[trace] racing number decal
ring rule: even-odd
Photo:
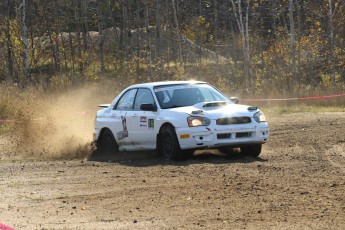
[[[126,114],[123,116],[121,116],[122,121],[123,131],[117,133],[118,140],[124,139],[124,138],[128,137],[128,131],[126,121]]]

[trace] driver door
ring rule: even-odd
[[[157,114],[157,112],[153,111],[143,111],[139,108],[141,104],[155,104],[153,96],[150,89],[144,88],[139,88],[135,98],[133,111],[130,116],[127,116],[128,124],[127,124],[129,132],[131,133],[131,138],[135,147],[135,149],[140,150],[150,150],[156,148],[156,138],[155,125]]]

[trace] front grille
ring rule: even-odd
[[[219,125],[223,125],[240,124],[246,124],[251,122],[251,121],[250,117],[230,117],[228,118],[221,118],[217,119],[216,124]]]
[[[251,137],[251,132],[243,132],[239,133],[236,133],[236,138],[237,138]]]
[[[217,139],[227,139],[231,138],[231,133],[226,133],[222,134],[217,134]]]
[[[247,138],[252,137],[252,132],[237,132],[239,133],[234,133],[233,139],[234,138]],[[232,138],[232,134],[230,133],[220,133],[222,134],[217,134],[217,139],[230,139]]]

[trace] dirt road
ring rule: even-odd
[[[13,162],[8,159],[0,161],[0,222],[16,229],[314,229],[345,229],[345,113],[302,113],[269,116],[271,137],[268,143],[264,145],[263,152],[259,159],[236,156],[226,157],[215,151],[198,152],[194,158],[183,162],[176,162],[154,157],[153,153],[132,153],[104,161],[79,159],[69,160],[17,160]],[[3,138],[0,153],[16,150],[9,149]]]

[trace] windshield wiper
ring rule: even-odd
[[[167,109],[181,107],[185,107],[182,105],[173,105],[171,106],[166,107],[163,109]]]

